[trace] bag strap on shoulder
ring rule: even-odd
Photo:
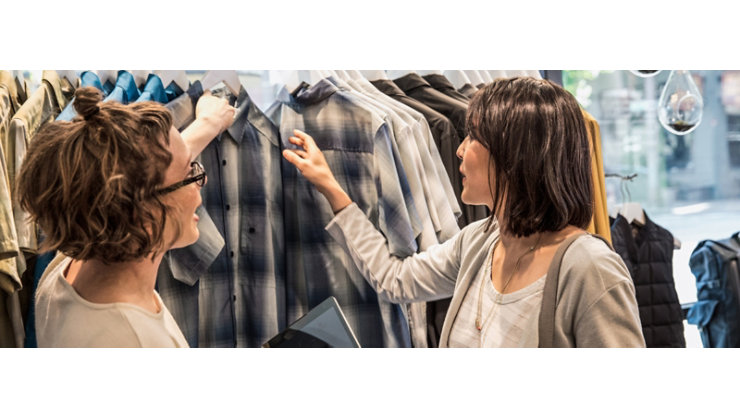
[[[538,331],[540,348],[550,348],[554,347],[554,326],[555,314],[557,303],[557,292],[560,270],[564,254],[574,241],[580,237],[589,233],[580,233],[566,238],[559,246],[550,264],[545,280],[545,284],[541,309],[539,319]],[[603,241],[613,250],[611,244],[601,236],[593,234],[591,236],[598,238]]]

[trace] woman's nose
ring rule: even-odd
[[[470,137],[466,137],[460,144],[456,151],[456,155],[461,161],[463,158],[464,152]]]

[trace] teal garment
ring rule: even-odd
[[[108,96],[104,99],[104,103],[111,100],[119,102],[123,104],[127,104],[135,102],[141,94],[137,86],[133,75],[125,70],[119,71],[117,80],[114,88]]]
[[[167,103],[171,102],[172,101],[181,96],[184,92],[184,90],[173,81],[165,88],[165,93],[167,97]],[[190,88],[190,86],[187,87]]]
[[[141,94],[136,101],[138,102],[149,101],[158,102],[165,105],[169,101],[163,84],[159,76],[155,74],[149,74],[145,85]]]
[[[104,97],[107,94],[97,74],[93,72],[89,71],[84,71],[80,76],[81,82],[80,87],[85,87],[89,86],[94,87],[103,92]],[[56,119],[58,121],[71,121],[77,114],[74,108],[74,98],[69,103]]]

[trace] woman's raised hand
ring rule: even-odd
[[[300,147],[302,149],[291,150],[287,149],[283,151],[283,157],[297,168],[306,179],[310,182],[326,197],[335,213],[349,205],[352,201],[336,180],[321,150],[320,150],[311,136],[299,130],[294,130],[294,136],[288,138],[290,142]]]

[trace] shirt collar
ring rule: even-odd
[[[412,90],[423,86],[432,87],[429,83],[416,73],[409,73],[393,81],[402,90],[407,93]]]
[[[7,71],[0,71],[0,85],[6,87],[9,93],[10,97],[11,104],[13,112],[17,112],[22,102],[18,94],[19,90],[18,86],[11,73]]]
[[[440,74],[429,74],[422,77],[425,80],[434,88],[440,90],[454,90],[453,86],[450,82],[444,75]]]
[[[91,86],[96,88],[102,92],[103,91],[103,87],[98,75],[93,72],[89,71],[85,71],[80,74],[81,82],[81,87]]]
[[[308,106],[323,101],[339,90],[339,87],[335,86],[332,82],[326,79],[322,79],[313,86],[298,93],[298,94],[295,98],[296,103],[302,106]]]
[[[274,146],[279,146],[279,134],[277,128],[253,102],[244,88],[242,86],[237,101],[237,111],[234,122],[227,130],[230,136],[239,144],[241,144],[243,136],[248,125],[251,125],[272,142]]]
[[[61,109],[65,108],[69,101],[65,96],[63,91],[62,82],[56,71],[50,70],[44,70],[42,75],[42,79],[49,87],[56,102],[57,106]]]
[[[169,102],[175,99],[184,93],[184,91],[178,85],[175,81],[172,81],[165,89],[165,93],[167,97],[167,102]]]
[[[142,92],[142,96],[147,92],[149,96],[151,101],[155,101],[164,104],[168,103],[167,97],[165,93],[164,87],[160,77],[155,74],[149,74],[149,75],[144,88]]]
[[[378,79],[380,80],[371,81],[371,84],[383,93],[390,96],[404,96],[406,95],[403,90],[400,89],[393,81],[384,79]]]
[[[124,93],[125,98],[124,104],[130,103],[134,102],[138,98],[140,94],[136,84],[134,76],[130,73],[124,70],[118,72],[118,77],[116,83],[116,88],[121,88]]]

